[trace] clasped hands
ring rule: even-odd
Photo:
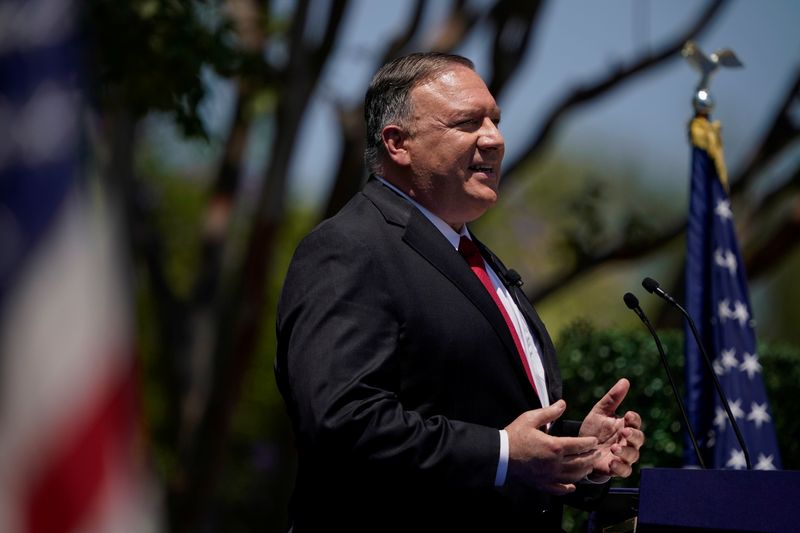
[[[641,427],[641,417],[633,411],[627,411],[620,419],[615,413],[630,388],[629,380],[622,378],[595,405],[583,420],[577,437],[563,437],[553,436],[539,429],[557,420],[565,412],[566,402],[560,400],[545,408],[525,412],[505,428],[509,439],[509,476],[546,492],[557,495],[567,494],[575,490],[575,483],[586,478],[601,481],[611,476],[628,477],[632,471],[632,465],[639,459],[639,451],[645,440]]]

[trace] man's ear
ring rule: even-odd
[[[399,126],[395,125],[387,125],[381,132],[383,142],[388,158],[398,166],[408,166],[410,163],[410,155],[407,149],[407,142],[409,138],[407,132]]]

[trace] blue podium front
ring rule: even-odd
[[[713,532],[751,532],[778,533],[800,532],[800,471],[713,470],[652,468],[641,470],[638,516],[636,529],[637,533],[694,531]]]

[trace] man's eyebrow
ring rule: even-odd
[[[468,117],[474,116],[479,114],[485,116],[500,118],[502,113],[500,107],[495,107],[487,109],[476,107],[465,107],[453,110],[447,115],[453,118]]]

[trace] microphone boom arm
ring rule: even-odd
[[[752,465],[749,452],[743,437],[722,388],[707,352],[696,328],[694,321],[688,312],[676,301],[667,293],[663,290],[657,282],[651,278],[647,277],[642,281],[642,285],[647,291],[660,297],[678,309],[688,321],[690,328],[701,353],[707,369],[711,376],[717,393],[729,420],[734,431],[738,442],[742,450],[748,470],[752,470]]]
[[[706,469],[701,453],[682,401],[676,385],[673,379],[666,357],[663,347],[655,330],[639,305],[638,299],[631,293],[624,294],[624,300],[627,306],[634,311],[648,329],[656,344],[659,355],[679,408],[681,416],[690,438],[699,464],[702,469]]]

